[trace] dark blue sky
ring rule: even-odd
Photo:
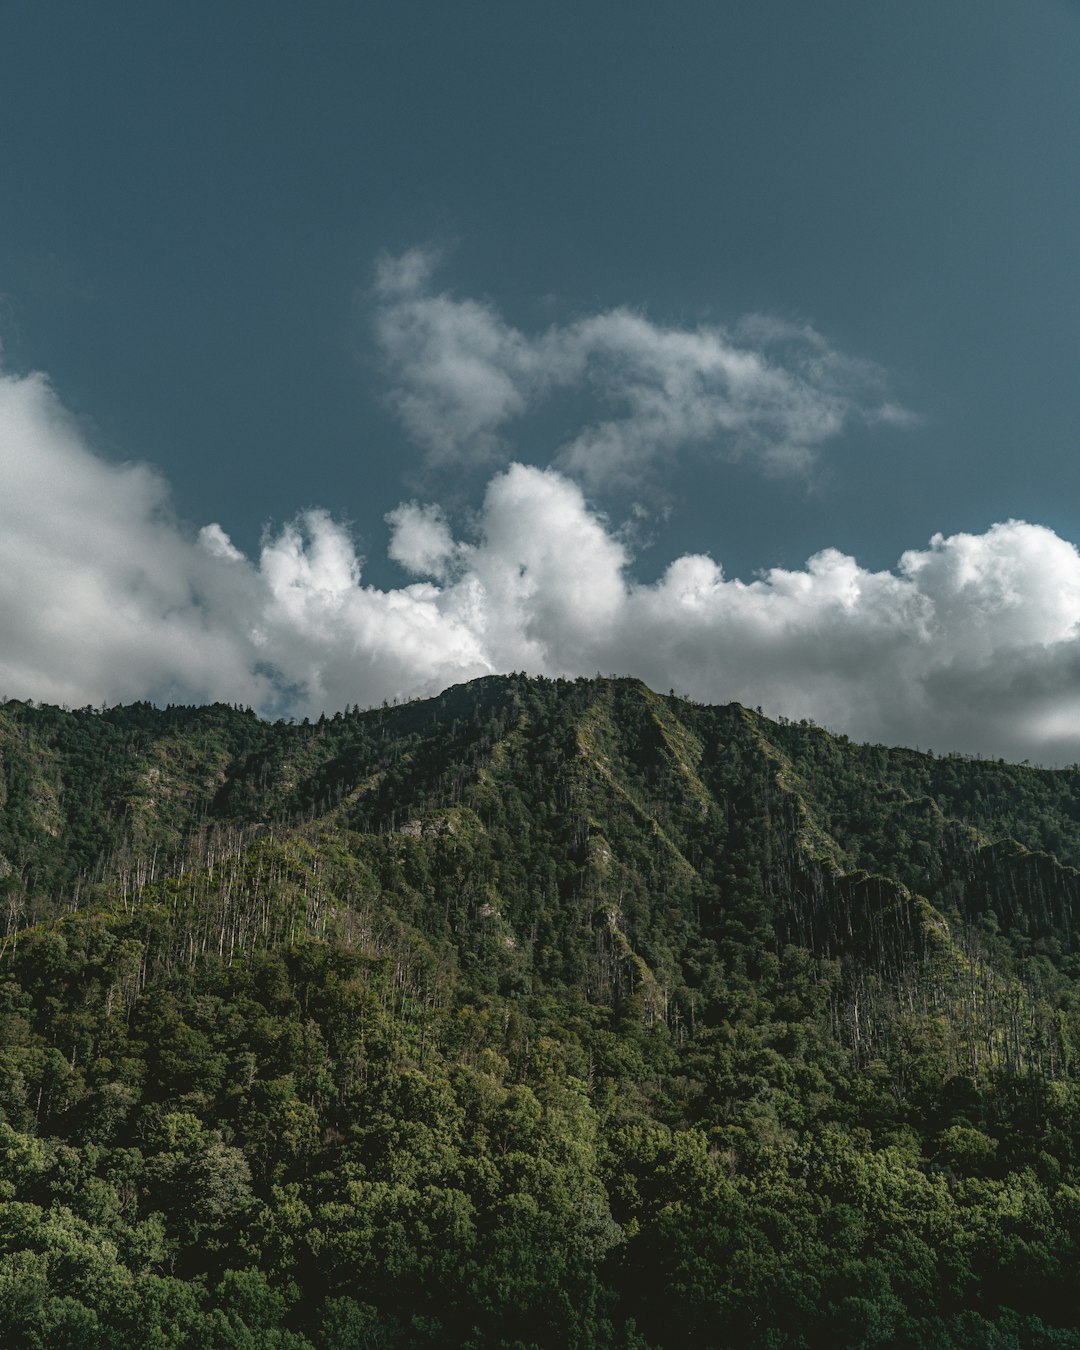
[[[297,713],[430,691],[489,670],[626,671],[709,700],[739,699],[871,737],[1064,761],[1080,757],[1080,173],[1080,5],[1055,0],[904,0],[510,3],[0,3],[0,692],[70,701],[224,698]]]
[[[1077,539],[1080,304],[1080,14],[1074,4],[767,2],[718,4],[3,5],[0,56],[0,328],[9,369],[44,369],[108,454],[152,460],[167,472],[184,518],[220,521],[245,548],[254,547],[263,524],[317,504],[352,519],[374,560],[385,540],[382,513],[425,482],[415,452],[387,410],[364,297],[377,254],[431,242],[450,247],[438,280],[461,296],[485,297],[526,330],[558,317],[631,304],[662,324],[726,323],[751,310],[809,321],[838,349],[884,366],[893,393],[923,419],[916,428],[855,428],[824,449],[814,484],[763,478],[755,469],[680,460],[665,476],[672,514],[657,536],[655,568],[681,549],[706,549],[741,576],[833,544],[878,567],[931,536],[1021,515]],[[542,460],[544,425],[510,437],[517,453]]]

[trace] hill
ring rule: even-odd
[[[0,1026],[0,1340],[9,1345],[754,1347],[1080,1345],[1072,1280],[1080,1239],[1080,774],[852,744],[809,724],[776,723],[740,706],[700,707],[627,680],[551,680],[484,678],[432,699],[292,726],[228,707],[67,711],[12,702],[0,707]]]

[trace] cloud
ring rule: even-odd
[[[402,504],[386,515],[386,522],[392,526],[392,535],[388,551],[388,556],[411,574],[431,577],[441,581],[445,579],[455,557],[463,551],[453,540],[449,524],[440,507],[412,502]]]
[[[505,452],[504,432],[558,392],[590,396],[595,414],[561,447],[556,464],[594,486],[637,482],[653,465],[690,445],[727,459],[748,457],[774,472],[807,472],[820,446],[854,423],[904,424],[912,415],[886,396],[885,375],[875,364],[837,354],[814,328],[751,315],[732,333],[714,326],[683,329],[661,326],[629,308],[612,309],[530,336],[508,324],[491,305],[433,290],[434,256],[420,249],[380,262],[375,283],[375,330],[393,387],[391,401],[406,428],[434,462],[481,463]]]
[[[267,713],[308,714],[395,696],[424,695],[480,674],[517,669],[549,674],[629,673],[708,702],[737,700],[794,717],[809,717],[860,738],[1066,763],[1080,759],[1080,555],[1073,545],[1041,526],[1009,520],[979,534],[940,535],[903,555],[894,571],[870,571],[837,550],[825,549],[797,570],[774,569],[749,582],[730,578],[704,554],[677,557],[655,584],[634,581],[628,544],[562,473],[514,464],[492,476],[472,530],[458,539],[439,507],[409,502],[391,512],[389,553],[413,578],[396,589],[367,586],[348,530],[323,511],[309,511],[265,542],[257,558],[246,558],[217,523],[195,532],[173,518],[165,480],[144,465],[106,463],[87,445],[42,376],[0,378],[0,693],[80,705],[142,698],[247,702]]]
[[[427,286],[434,259],[416,249],[400,257],[384,259],[376,269],[376,332],[395,384],[390,400],[412,438],[425,447],[434,461],[467,457],[478,462],[489,458],[498,450],[498,431],[507,422],[523,414],[531,402],[545,392],[549,379],[541,354],[525,336],[505,325],[493,309],[479,302],[431,294]]]
[[[91,454],[42,375],[0,377],[0,694],[36,697],[81,704],[101,698],[132,699],[147,697],[231,698],[261,703],[273,693],[269,681],[252,673],[246,650],[228,632],[232,616],[257,604],[258,583],[246,568],[233,562],[224,532],[207,532],[205,549],[186,537],[170,518],[167,483],[146,465],[107,463]]]

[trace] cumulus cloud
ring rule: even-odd
[[[885,375],[874,363],[843,356],[811,327],[751,315],[733,332],[713,326],[684,329],[662,326],[628,308],[616,308],[529,336],[506,322],[492,305],[438,291],[431,285],[435,255],[417,250],[381,262],[375,277],[375,327],[393,385],[391,400],[408,432],[436,462],[484,462],[504,450],[505,430],[558,392],[587,394],[596,412],[560,449],[556,464],[592,485],[636,482],[654,465],[685,446],[698,446],[727,459],[748,456],[772,471],[806,472],[821,445],[855,422],[902,424],[912,415],[886,396]]]
[[[267,679],[252,673],[246,654],[229,632],[232,615],[257,603],[259,585],[249,571],[234,564],[223,532],[207,532],[204,548],[178,530],[168,512],[168,486],[157,473],[143,465],[106,463],[89,452],[43,376],[0,376],[0,692],[80,704],[100,698],[127,699],[157,697],[237,698],[261,703],[273,692]]]
[[[441,509],[435,505],[421,505],[415,502],[401,504],[386,515],[385,520],[393,528],[388,555],[409,573],[444,580],[455,557],[461,554],[462,546],[455,543],[448,523]]]
[[[412,580],[387,590],[366,585],[350,532],[325,512],[311,510],[265,541],[258,558],[245,557],[218,523],[189,531],[170,514],[166,482],[145,465],[106,463],[88,447],[43,377],[0,377],[0,693],[79,705],[141,698],[239,701],[269,713],[307,714],[395,696],[424,695],[477,675],[511,669],[550,674],[627,673],[712,703],[736,700],[795,717],[807,716],[857,737],[1063,763],[1080,759],[1080,555],[1073,545],[1041,526],[1008,520],[981,534],[942,535],[903,555],[892,571],[870,571],[837,550],[824,550],[797,570],[773,569],[748,582],[727,576],[707,555],[680,556],[652,585],[633,580],[628,545],[566,475],[515,464],[491,477],[473,529],[462,539],[437,507],[410,501],[390,513],[390,553]]]

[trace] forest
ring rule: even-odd
[[[547,680],[511,675],[481,679],[426,700],[290,723],[229,706],[66,709],[11,700],[0,707],[0,1345],[12,1347],[364,1350],[446,1346],[581,1350],[1080,1347],[1080,772],[852,743],[819,727],[659,694],[632,679]]]

